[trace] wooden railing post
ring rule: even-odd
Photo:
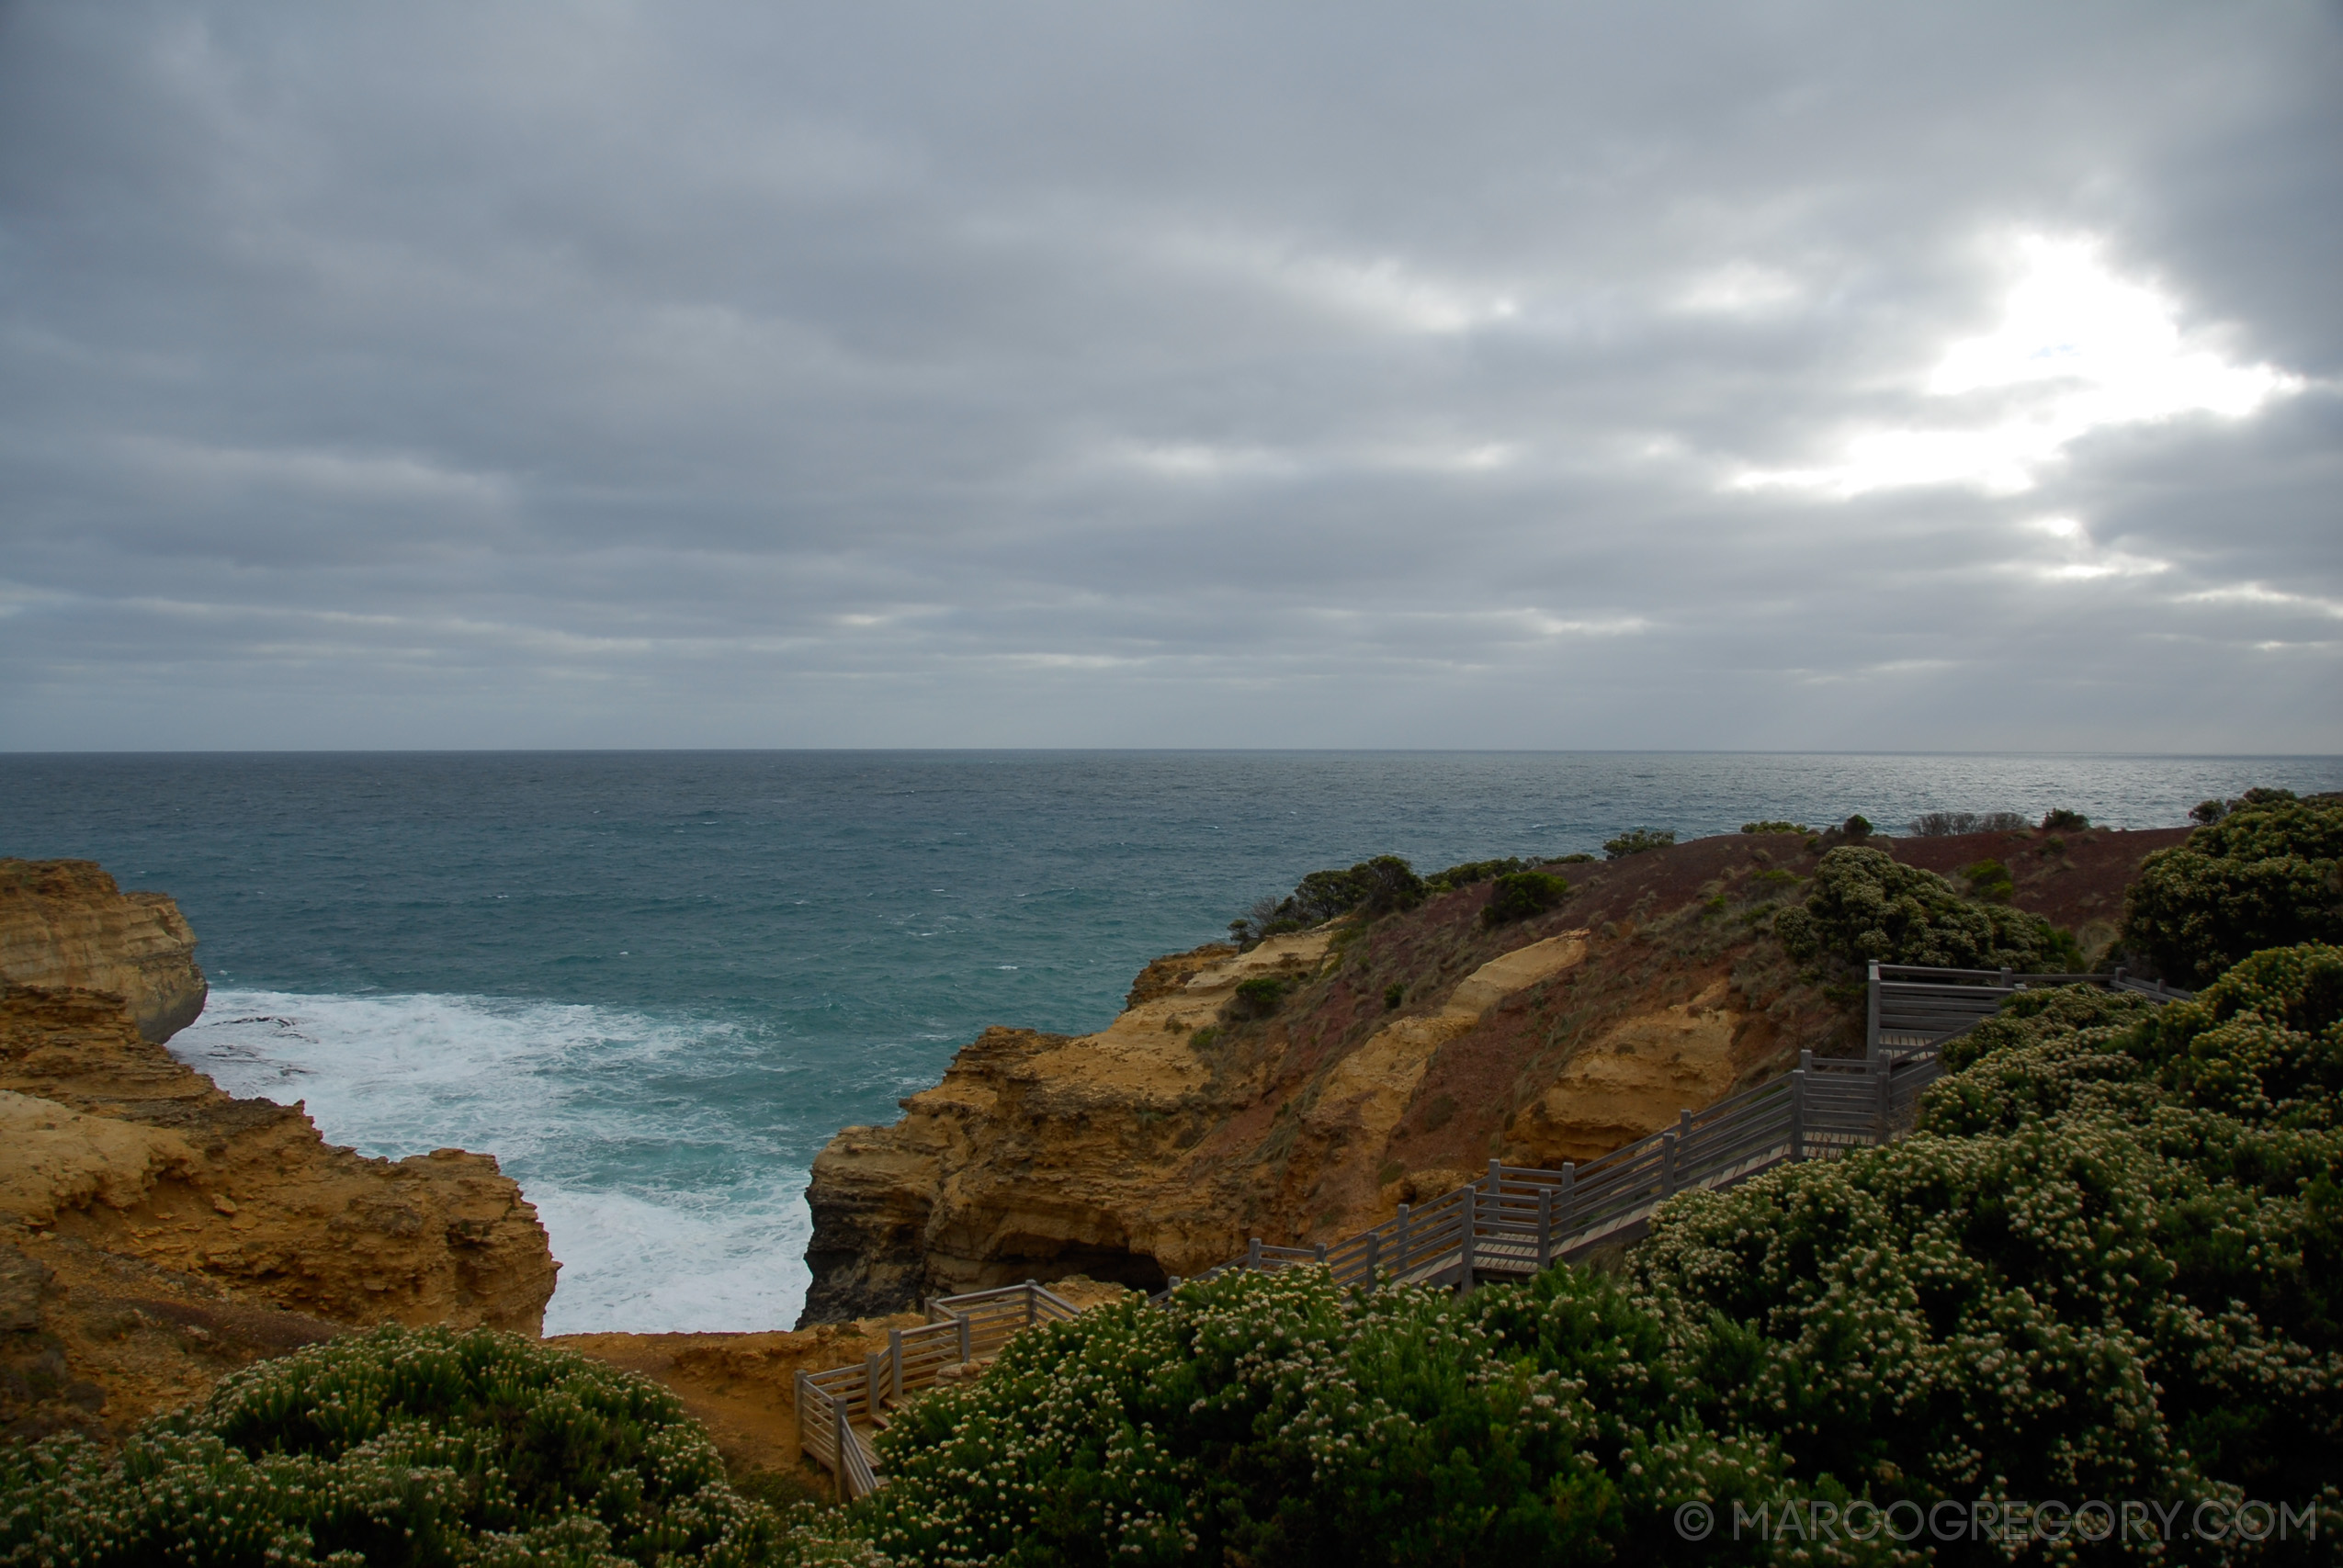
[[[1366,1278],[1369,1288],[1373,1289],[1379,1281],[1380,1250],[1380,1232],[1371,1229],[1365,1235],[1365,1263]]]
[[[1535,1260],[1537,1269],[1542,1272],[1550,1265],[1553,1235],[1553,1205],[1554,1189],[1550,1186],[1541,1186],[1538,1192],[1537,1206],[1537,1238]]]
[[[835,1499],[841,1506],[853,1500],[848,1495],[848,1452],[853,1441],[845,1395],[838,1394],[832,1397],[836,1489]]]
[[[1262,1241],[1258,1235],[1250,1237],[1245,1265],[1250,1269],[1259,1271],[1262,1267]]]
[[[1872,958],[1868,963],[1866,1043],[1866,1056],[1876,1056],[1881,1049],[1881,987],[1880,962]]]
[[[900,1328],[889,1329],[889,1354],[891,1364],[889,1380],[892,1400],[900,1404],[905,1394],[902,1343],[903,1332]]]
[[[1673,1130],[1663,1133],[1661,1143],[1661,1167],[1660,1197],[1664,1199],[1674,1192],[1677,1144],[1677,1134]]]
[[[1327,1259],[1328,1248],[1326,1244],[1321,1242],[1314,1245],[1314,1261],[1319,1264],[1323,1265]]]
[[[1038,1280],[1029,1278],[1024,1283],[1026,1322],[1030,1326],[1038,1320]]]
[[[865,1365],[866,1414],[874,1422],[879,1413],[884,1375],[886,1352],[874,1351],[866,1354]]]
[[[1463,1226],[1460,1247],[1460,1270],[1457,1289],[1461,1292],[1469,1292],[1474,1287],[1478,1187],[1475,1184],[1467,1184],[1465,1190]]]
[[[1808,1076],[1805,1064],[1810,1064],[1811,1052],[1804,1052],[1802,1055],[1802,1066],[1791,1073],[1788,1158],[1793,1163],[1803,1161],[1806,1156],[1805,1145],[1805,1093]]]
[[[794,1415],[798,1447],[801,1451],[806,1450],[807,1412],[809,1394],[809,1374],[802,1370],[796,1373],[794,1387]]]

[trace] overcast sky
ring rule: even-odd
[[[0,749],[995,744],[2343,751],[2343,9],[2332,5],[1152,4],[215,4],[0,0]]]

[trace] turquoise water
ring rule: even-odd
[[[1426,869],[1482,856],[1592,851],[1624,826],[1715,833],[1756,816],[1824,823],[1860,810],[1885,827],[1929,809],[2078,809],[2118,827],[2175,825],[2196,800],[2258,784],[2343,788],[2343,760],[1543,753],[815,753],[0,755],[0,854],[98,859],[125,885],[172,893],[195,926],[214,998],[172,1048],[234,1092],[304,1100],[328,1138],[390,1156],[451,1145],[496,1153],[540,1207],[564,1269],[549,1330],[787,1327],[805,1286],[803,1190],[811,1156],[843,1124],[891,1120],[897,1099],[933,1083],[956,1047],[994,1021],[1078,1032],[1102,1026],[1147,958],[1217,936],[1233,914],[1312,869],[1392,850]]]

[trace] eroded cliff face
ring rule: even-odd
[[[1574,894],[1543,918],[1491,928],[1481,920],[1489,885],[1451,892],[1407,914],[1275,939],[1246,953],[1214,945],[1149,964],[1114,1023],[1081,1038],[994,1027],[961,1051],[938,1086],[904,1100],[894,1125],[843,1129],[814,1162],[807,1325],[902,1309],[927,1295],[1078,1272],[1149,1289],[1229,1258],[1253,1235],[1285,1246],[1332,1240],[1470,1179],[1491,1158],[1547,1167],[1595,1157],[1794,1065],[1801,1048],[1829,1055],[1860,1051],[1860,1002],[1789,963],[1766,931],[1774,908],[1799,897],[1820,847],[1797,835],[1729,835],[1603,863],[1560,866]],[[2054,851],[2036,834],[1876,842],[1937,870],[2002,857],[2015,874],[2018,903],[2071,928],[2111,923],[2139,857],[2186,834],[2089,832]],[[1237,987],[1260,976],[1291,982],[1274,1012],[1249,1018]]]
[[[114,1431],[200,1394],[222,1371],[351,1326],[392,1321],[538,1331],[558,1269],[534,1210],[490,1156],[449,1149],[397,1161],[368,1159],[324,1142],[300,1108],[232,1098],[145,1038],[114,993],[9,985],[0,994],[0,1430],[38,1431],[71,1424]]]
[[[74,860],[33,861],[0,858],[0,981],[46,987],[81,987],[111,993],[122,998],[143,1038],[158,1043],[196,1019],[207,999],[208,986],[193,957],[197,939],[171,898],[157,892],[122,892],[97,863]]]

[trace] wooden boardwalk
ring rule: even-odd
[[[1806,1052],[1794,1072],[1699,1110],[1681,1110],[1677,1123],[1590,1162],[1551,1169],[1509,1167],[1492,1158],[1485,1175],[1419,1208],[1401,1204],[1394,1217],[1336,1243],[1293,1248],[1251,1240],[1245,1252],[1198,1279],[1242,1269],[1325,1267],[1339,1284],[1368,1287],[1391,1281],[1471,1289],[1483,1281],[1525,1278],[1559,1261],[1641,1236],[1659,1206],[1683,1190],[1727,1189],[1783,1165],[1884,1145],[1908,1128],[1919,1094],[1941,1075],[1937,1047],[1993,1014],[2008,998],[2030,987],[2090,983],[2168,1002],[2191,994],[2113,975],[2075,976],[1920,968],[1871,964],[1864,1058],[1817,1059]],[[1035,1281],[930,1302],[926,1325],[890,1332],[889,1348],[858,1365],[798,1376],[797,1404],[800,1447],[834,1473],[842,1501],[866,1495],[883,1483],[868,1438],[903,1398],[984,1362],[1027,1325],[1077,1316],[1077,1309]]]

